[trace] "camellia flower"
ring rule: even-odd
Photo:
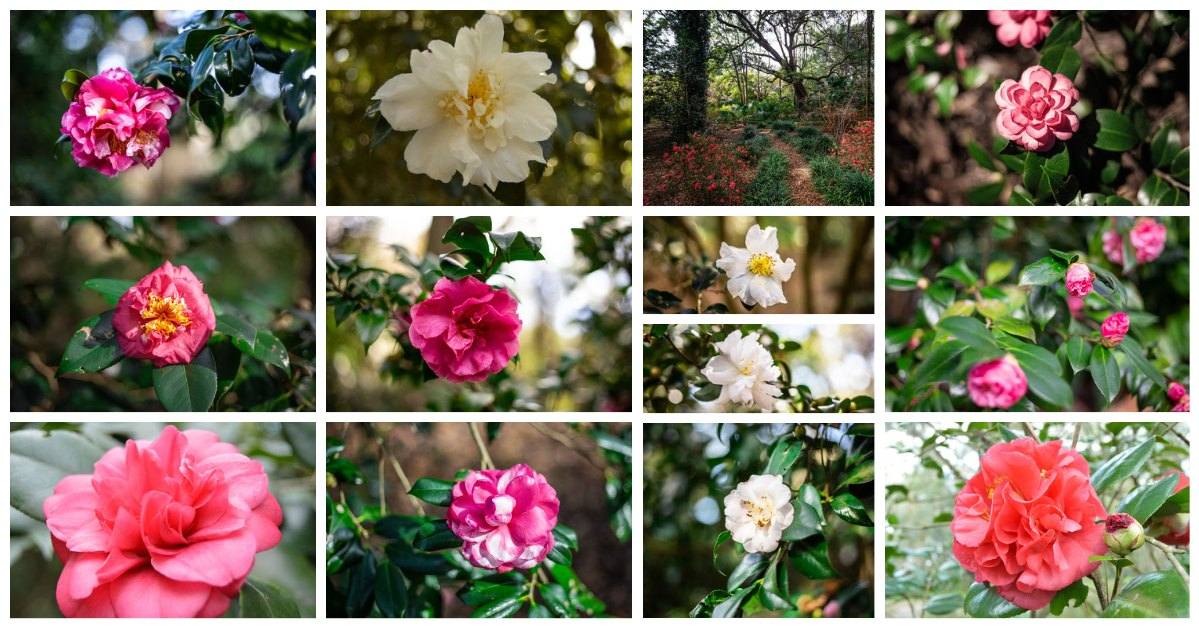
[[[519,335],[522,324],[517,312],[517,302],[506,289],[492,287],[472,276],[457,280],[444,277],[437,281],[431,296],[410,308],[411,324],[408,330],[410,340],[436,375],[451,382],[481,381],[502,370],[519,350]]]
[[[780,475],[752,475],[749,480],[739,483],[735,489],[724,498],[725,526],[734,541],[742,544],[747,553],[772,553],[778,546],[783,531],[792,524],[795,513],[791,502],[791,492]]]
[[[552,64],[545,52],[503,52],[503,23],[497,15],[484,15],[473,28],[461,27],[453,45],[439,40],[432,41],[425,51],[412,50],[410,60],[411,73],[397,75],[382,85],[372,98],[379,101],[380,114],[396,131],[416,131],[403,152],[408,171],[448,183],[456,172],[461,173],[463,181],[495,190],[499,182],[522,182],[530,175],[528,161],[545,162],[539,142],[549,138],[557,126],[557,116],[548,102],[533,91],[556,80],[546,72]]]
[[[446,518],[451,531],[463,541],[462,553],[474,566],[503,573],[516,569],[529,569],[544,560],[554,545],[553,530],[557,523],[560,504],[555,490],[544,477],[525,464],[518,464],[506,470],[491,469],[471,471],[453,486],[452,499]]]
[[[1120,344],[1129,330],[1129,318],[1127,314],[1123,312],[1116,312],[1105,318],[1101,325],[1102,344],[1108,347],[1114,347]]]
[[[782,260],[777,252],[778,248],[777,229],[771,226],[764,230],[755,224],[748,231],[745,238],[746,248],[733,247],[722,241],[720,249],[720,258],[715,263],[716,267],[725,272],[728,277],[727,287],[730,293],[748,306],[760,305],[766,307],[787,302],[782,290],[782,282],[788,281],[796,265],[792,259]]]
[[[1135,252],[1137,262],[1143,264],[1156,260],[1163,252],[1167,236],[1167,231],[1166,227],[1152,218],[1141,217],[1137,219],[1128,235],[1130,243]]]
[[[1185,547],[1189,545],[1189,513],[1176,512],[1159,519],[1157,523],[1165,530],[1156,537],[1159,541],[1172,545]],[[1178,478],[1172,494],[1176,494],[1189,486],[1189,478],[1186,473],[1178,469],[1172,469],[1164,477],[1175,474]]]
[[[1109,229],[1103,233],[1102,240],[1102,245],[1105,255],[1109,261],[1118,266],[1123,266],[1123,240],[1119,232],[1115,229]]]
[[[1181,384],[1177,382],[1171,382],[1167,389],[1167,397],[1176,404],[1171,408],[1171,412],[1189,412],[1189,394],[1186,388]]]
[[[1026,437],[992,446],[981,458],[981,468],[956,495],[951,529],[955,559],[979,581],[991,585],[1000,596],[1020,607],[1034,611],[1047,605],[1056,593],[1093,572],[1100,565],[1089,557],[1106,553],[1103,521],[1107,514],[1091,483],[1089,464],[1082,456],[1059,441],[1041,443]]]
[[[224,614],[254,565],[256,554],[279,544],[282,509],[268,488],[268,478],[261,464],[240,453],[234,445],[220,441],[217,434],[201,430],[180,431],[168,425],[155,441],[129,440],[124,447],[112,448],[96,463],[92,474],[70,475],[60,480],[42,506],[56,553],[64,565],[56,591],[58,606],[66,617],[216,617]]]
[[[1094,274],[1088,266],[1084,263],[1076,262],[1069,266],[1065,274],[1065,282],[1068,295],[1080,298],[1086,297],[1091,291],[1093,286]]]
[[[190,363],[203,348],[215,329],[215,315],[202,283],[186,266],[173,266],[168,260],[160,267],[142,278],[121,296],[115,308],[112,324],[117,334],[117,341],[124,355],[131,358],[151,360],[156,367]]]
[[[1009,354],[997,359],[976,364],[968,371],[967,386],[969,395],[974,404],[983,408],[995,408],[1006,409],[1016,404],[1027,392],[1028,383],[1024,372],[1015,358]]]
[[[1043,41],[1051,29],[1051,19],[1052,11],[1044,10],[988,10],[988,21],[996,27],[996,37],[1005,47],[1014,47],[1017,43],[1026,48],[1033,48]]]
[[[1079,128],[1079,119],[1072,109],[1079,99],[1079,93],[1070,79],[1063,74],[1053,73],[1040,65],[1030,67],[1024,71],[1019,82],[1011,79],[1005,80],[995,92],[995,100],[1000,109],[996,122],[996,129],[1001,136],[1028,150],[1041,152],[1050,150],[1058,140],[1068,140]]]
[[[113,68],[84,80],[61,120],[61,133],[71,138],[73,158],[80,167],[91,168],[111,178],[138,163],[149,169],[171,144],[167,124],[182,102],[170,89],[140,86],[125,68]]]
[[[771,355],[760,343],[756,332],[743,337],[740,330],[735,330],[715,345],[719,353],[709,360],[701,372],[711,383],[722,386],[717,402],[731,402],[746,406],[755,406],[760,410],[770,411],[782,391],[775,385],[781,374]]]

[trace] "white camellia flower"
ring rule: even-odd
[[[792,259],[782,260],[777,252],[778,248],[777,229],[770,226],[763,231],[756,223],[748,231],[745,238],[746,248],[734,247],[722,241],[720,249],[720,257],[714,264],[728,276],[727,287],[730,293],[748,306],[760,305],[767,308],[780,303],[788,303],[782,291],[782,283],[790,279],[796,265]]]
[[[495,190],[499,182],[522,182],[530,175],[529,161],[545,162],[539,142],[548,139],[557,126],[557,116],[548,102],[533,91],[556,80],[546,72],[552,64],[545,52],[503,52],[504,26],[499,16],[484,15],[473,28],[461,27],[453,45],[441,40],[431,41],[426,51],[412,50],[410,60],[411,73],[397,75],[382,85],[372,98],[379,101],[379,112],[396,131],[417,131],[406,146],[404,157],[409,171],[448,183],[457,171],[462,174],[463,181]]]
[[[774,384],[782,374],[771,355],[759,342],[757,332],[743,337],[740,330],[736,330],[715,345],[719,353],[709,360],[701,372],[711,383],[722,386],[721,393],[717,401],[729,401],[745,406],[753,405],[762,410],[769,411],[773,409],[775,399],[781,395],[781,389]]]
[[[725,526],[735,541],[742,544],[747,553],[765,553],[774,551],[778,546],[782,533],[793,521],[795,513],[791,502],[791,492],[780,475],[752,475],[749,480],[739,483],[735,489],[724,498],[725,516]]]

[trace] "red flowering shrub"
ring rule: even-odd
[[[709,137],[695,133],[688,143],[681,145],[675,144],[661,159],[667,167],[657,180],[646,182],[647,205],[741,205],[745,183],[742,174],[753,169],[746,169],[746,163],[752,160],[750,153],[744,145],[731,146]]]
[[[874,121],[870,119],[858,121],[842,135],[836,151],[836,157],[846,167],[873,175],[874,151],[873,147]]]

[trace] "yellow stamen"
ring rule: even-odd
[[[761,276],[771,276],[773,273],[773,262],[770,256],[764,253],[755,253],[750,258],[747,267],[751,273]]]
[[[455,119],[472,131],[480,133],[490,126],[498,101],[498,89],[490,75],[480,69],[472,77],[468,83],[465,94],[449,93],[443,96],[440,103],[441,108],[447,116]]]
[[[170,337],[180,329],[189,325],[190,321],[186,302],[180,297],[161,297],[155,294],[151,294],[145,306],[139,313],[142,322],[141,327],[143,334],[149,336],[158,336],[164,339]]]
[[[754,523],[757,527],[762,528],[769,527],[772,519],[773,505],[770,499],[766,497],[762,497],[757,500],[742,500],[742,506],[746,511],[747,515]]]

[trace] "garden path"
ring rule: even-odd
[[[789,161],[791,165],[791,177],[788,183],[792,193],[792,205],[801,206],[826,205],[823,197],[814,189],[811,179],[811,170],[806,160],[792,145],[777,136],[772,129],[762,129],[761,133],[769,137],[777,150],[781,152]]]

